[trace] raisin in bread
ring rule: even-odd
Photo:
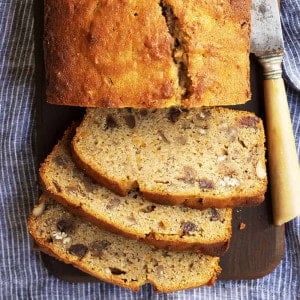
[[[206,105],[226,105],[244,103],[250,99],[249,70],[250,0],[236,0],[214,1],[194,0],[184,1],[172,0],[150,1],[143,0],[125,1],[100,1],[84,0],[80,1],[62,0],[45,0],[45,36],[44,41],[47,87],[46,91],[48,102],[57,104],[85,106],[116,107],[157,108],[179,105],[190,107]]]
[[[45,252],[90,274],[101,280],[119,285],[137,291],[144,283],[151,283],[159,292],[167,292],[213,284],[221,270],[218,264],[219,257],[207,256],[192,252],[169,252],[165,250],[160,250],[154,247],[110,233],[69,213],[64,207],[49,198],[42,196],[40,202],[33,210],[28,222],[29,231],[41,251]]]
[[[140,196],[138,192],[133,192],[125,197],[119,197],[107,189],[94,182],[74,165],[70,151],[70,142],[74,132],[73,128],[69,128],[62,139],[53,149],[40,168],[40,177],[45,190],[54,198],[68,207],[72,211],[105,228],[134,239],[140,239],[158,247],[176,251],[191,250],[196,250],[205,254],[216,256],[222,255],[228,247],[231,234],[231,221],[232,213],[231,209],[218,209],[212,208],[201,211],[181,206],[166,206],[149,202]]]
[[[265,139],[262,121],[252,113],[248,112],[216,107],[179,110],[175,108],[155,110],[109,109],[88,109],[83,121],[78,127],[72,142],[74,155],[77,164],[96,180],[121,195],[125,195],[132,189],[138,187],[143,195],[150,200],[163,204],[184,204],[191,207],[198,208],[216,207],[218,208],[257,204],[263,201],[267,183],[264,143]]]

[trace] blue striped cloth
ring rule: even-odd
[[[37,185],[36,140],[35,122],[37,117],[33,101],[35,93],[34,73],[33,0],[0,0],[1,37],[0,42],[0,70],[1,74],[0,97],[0,148],[0,214],[0,299],[127,299],[186,299],[277,299],[300,299],[300,217],[286,224],[286,250],[282,261],[272,273],[260,279],[254,280],[224,281],[218,281],[214,287],[207,287],[167,294],[158,294],[154,292],[150,285],[146,285],[137,293],[131,292],[119,287],[104,283],[66,283],[48,274],[41,263],[40,256],[33,249],[31,240],[27,231],[26,219],[38,195]],[[284,76],[287,86],[288,100],[296,139],[298,154],[300,150],[300,20],[300,0],[282,0],[282,18],[286,48],[284,63]]]

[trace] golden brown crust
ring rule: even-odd
[[[205,105],[226,105],[244,103],[250,98],[249,75],[250,0],[209,2],[192,0],[181,2],[173,0],[163,1],[101,1],[85,0],[80,2],[73,0],[46,0],[45,5],[45,37],[44,41],[47,87],[47,101],[54,104],[93,107],[167,107],[173,105],[180,105],[190,107]],[[175,33],[166,25],[170,22],[179,29]],[[171,9],[173,16],[166,16],[163,9]],[[181,82],[181,70],[185,70],[185,84]],[[180,48],[177,44],[180,39]]]
[[[197,252],[207,255],[216,256],[220,257],[220,256],[224,255],[227,250],[228,250],[230,242],[230,240],[222,241],[224,242],[219,242],[203,245],[201,245],[197,243],[190,243],[171,241],[162,240],[163,236],[159,237],[157,235],[153,234],[146,237],[144,241],[145,242],[150,245],[152,245],[156,247],[161,249],[165,249],[169,251],[180,252],[186,251]],[[227,235],[231,236],[231,233]]]
[[[188,76],[192,82],[188,85],[188,96],[183,101],[183,105],[189,107],[197,107],[201,105],[211,106],[244,103],[251,98],[249,76],[250,72],[249,59],[250,11],[251,1],[247,0],[239,1],[217,1],[213,3],[210,1],[184,1],[168,0],[167,2],[173,8],[175,17],[177,16],[181,29],[184,33],[183,43],[188,57],[187,62]]]
[[[215,197],[213,198],[208,197],[202,198],[197,197],[188,195],[187,196],[181,195],[174,195],[155,193],[151,191],[142,191],[143,196],[147,199],[159,204],[170,205],[178,205],[183,204],[189,207],[197,209],[204,209],[213,207],[224,208],[246,206],[254,206],[259,204],[264,201],[265,197],[264,192],[263,194],[251,195],[248,194],[243,196],[243,195],[228,198],[220,197],[220,199]]]
[[[86,106],[121,107],[127,106],[158,107],[168,106],[167,102],[178,103],[175,99],[176,94],[177,72],[171,57],[171,47],[172,39],[168,33],[165,21],[161,14],[159,6],[156,1],[104,1],[100,2],[88,0],[78,2],[73,0],[47,0],[45,12],[45,58],[47,82],[47,98],[49,103]],[[154,23],[148,22],[152,19]]]

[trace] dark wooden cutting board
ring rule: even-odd
[[[252,279],[264,276],[272,271],[279,264],[284,252],[284,226],[274,226],[272,223],[272,206],[269,190],[266,195],[266,200],[260,205],[256,207],[238,208],[234,210],[233,225],[233,233],[229,250],[221,259],[221,266],[223,270],[221,274],[220,279],[226,280],[231,279]],[[43,1],[37,0],[34,3],[35,31],[35,41],[36,77],[37,139],[37,157],[40,164],[61,136],[63,132],[73,120],[79,120],[85,111],[81,108],[58,106],[47,104],[45,98],[45,87],[42,43],[43,21]],[[246,105],[236,106],[235,109],[241,109],[255,112],[258,116],[264,119],[263,96],[261,70],[253,57],[251,57],[251,79],[252,99]],[[64,264],[44,254],[42,256],[44,264],[50,273],[64,280],[75,282],[80,282],[95,281],[96,279],[80,271],[69,265]],[[241,231],[240,227],[241,222],[245,224],[245,228]]]

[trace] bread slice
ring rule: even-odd
[[[232,213],[231,209],[218,209],[212,208],[201,211],[181,206],[166,206],[152,203],[141,197],[139,193],[135,191],[124,197],[119,197],[107,189],[94,182],[74,165],[70,151],[70,144],[74,131],[70,127],[63,137],[54,148],[40,168],[40,177],[45,190],[54,198],[66,206],[72,211],[105,228],[131,238],[138,239],[161,248],[175,251],[196,250],[205,254],[216,256],[222,255],[227,250],[231,235],[231,223]]]
[[[75,2],[70,0],[45,0],[45,33],[44,40],[47,86],[47,101],[54,104],[90,107],[116,107],[159,108],[180,105],[188,107],[207,105],[228,105],[244,103],[250,99],[249,60],[250,10],[251,0],[225,0],[221,1],[193,0],[186,1],[170,0],[151,1],[143,0],[121,1],[100,1],[83,0]]]
[[[265,140],[263,122],[251,112],[216,107],[182,110],[175,108],[155,110],[107,109],[88,109],[83,121],[77,129],[72,144],[76,163],[88,174],[97,181],[121,195],[125,195],[131,190],[138,187],[142,194],[150,200],[163,204],[183,204],[195,208],[202,208],[215,207],[219,208],[258,204],[263,201],[267,185],[264,142]]]
[[[155,248],[108,232],[69,213],[64,207],[42,194],[39,204],[34,209],[28,221],[29,231],[41,251],[45,252],[90,274],[101,280],[119,285],[137,291],[144,283],[151,283],[158,292],[170,292],[178,290],[213,284],[221,270],[218,264],[220,258],[202,255],[192,252],[171,252]]]

